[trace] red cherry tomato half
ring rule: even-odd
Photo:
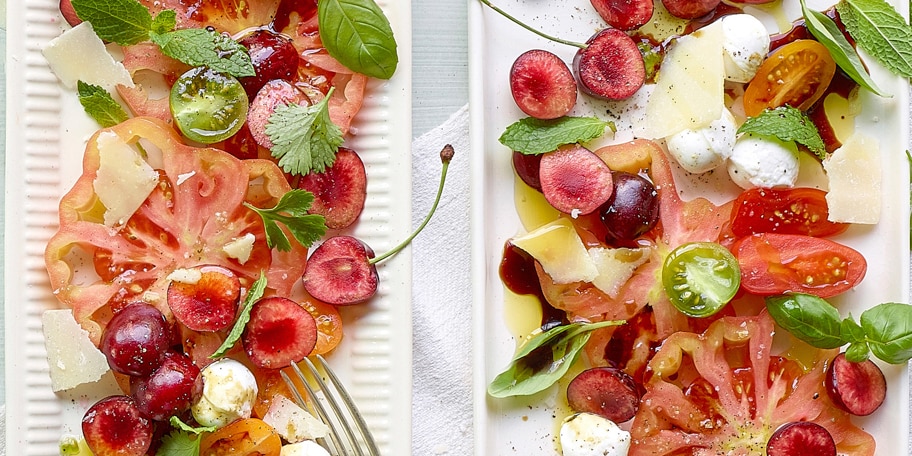
[[[742,273],[741,284],[744,289],[757,295],[772,295],[790,292],[801,292],[825,298],[835,296],[856,286],[864,277],[866,270],[866,262],[862,254],[849,247],[827,239],[798,235],[771,233],[759,233],[739,239],[733,246],[732,250],[739,263]]]
[[[844,232],[850,224],[836,223],[828,221],[828,208],[826,200],[826,192],[813,188],[772,189],[755,188],[743,192],[734,202],[731,218],[731,230],[735,236],[741,237],[756,233],[771,232],[786,234],[799,234],[817,237],[826,237]]]

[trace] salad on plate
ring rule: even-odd
[[[899,219],[908,227],[908,194],[892,204],[892,174],[883,164],[895,162],[908,186],[907,143],[885,140],[884,134],[908,138],[904,133],[871,129],[872,105],[907,99],[912,29],[892,5],[882,1],[846,0],[820,8],[802,2],[636,1],[595,0],[546,6],[481,0],[487,40],[499,34],[514,36],[509,51],[490,51],[485,87],[500,111],[486,115],[485,136],[489,164],[510,166],[515,185],[499,183],[504,174],[489,174],[491,188],[513,188],[513,199],[490,210],[512,206],[519,222],[515,234],[500,230],[487,239],[492,271],[503,285],[502,302],[484,315],[507,320],[502,324],[487,323],[488,340],[504,340],[503,330],[516,340],[506,360],[502,349],[489,349],[502,364],[485,371],[488,411],[499,439],[493,448],[573,455],[792,455],[796,454],[869,455],[905,448],[907,428],[889,425],[884,407],[906,416],[908,403],[902,369],[912,355],[912,311],[906,286],[893,287],[888,302],[870,301],[883,267],[867,253],[882,251],[871,238],[889,208],[907,214]],[[550,17],[593,23],[594,34],[583,43],[564,37],[575,29]],[[551,438],[520,442],[508,434],[527,435],[532,429]]]
[[[51,69],[99,126],[81,151],[82,173],[59,202],[59,226],[43,252],[51,289],[64,308],[45,312],[42,319],[53,391],[68,391],[112,374],[121,391],[89,402],[76,432],[60,436],[60,454],[178,455],[329,454],[320,444],[329,429],[292,400],[280,370],[309,356],[331,353],[343,341],[344,307],[368,303],[379,290],[377,264],[402,249],[416,233],[381,256],[353,235],[368,197],[365,165],[357,151],[349,147],[358,115],[374,81],[392,78],[400,61],[391,23],[375,0],[204,2],[132,0],[60,0],[60,12],[69,27],[41,49]],[[452,152],[441,154],[444,175]]]

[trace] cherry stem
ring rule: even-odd
[[[399,244],[389,251],[379,256],[369,259],[368,263],[373,265],[396,254],[409,244],[426,226],[434,214],[440,201],[444,187],[449,164],[454,154],[454,149],[449,143],[441,150],[440,155],[443,166],[436,196],[431,209],[422,222],[411,235]]]
[[[559,43],[584,49],[588,47],[586,44],[566,40],[552,36],[531,27],[522,22],[505,11],[494,5],[488,0],[479,0],[479,1],[513,22],[529,31],[530,31],[546,39]]]

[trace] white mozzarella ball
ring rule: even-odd
[[[255,377],[248,368],[239,362],[226,357],[211,364],[202,370],[200,374],[203,384],[202,392],[199,398],[191,407],[192,415],[200,425],[222,427],[237,419],[250,417],[254,406],[258,390]]]
[[[722,165],[731,154],[735,143],[737,128],[735,119],[728,109],[723,108],[721,117],[703,128],[692,130],[684,130],[666,138],[666,145],[670,153],[685,170],[691,173],[704,173]]]
[[[764,188],[783,187],[793,187],[797,179],[799,170],[799,153],[796,145],[792,142],[781,141],[775,138],[750,135],[744,135],[737,140],[729,161],[728,171],[731,178],[739,187],[746,189],[760,187]]]
[[[611,421],[598,415],[590,413],[578,413],[567,418],[563,423],[560,430],[560,442],[563,456],[623,456],[627,455],[631,440],[630,434]]]
[[[743,83],[749,82],[753,78],[769,51],[770,41],[769,32],[760,20],[750,14],[734,14],[725,16],[721,21],[723,33],[724,66],[727,80]]]
[[[330,456],[330,453],[320,445],[313,441],[308,440],[296,443],[284,445],[280,451],[280,456]]]

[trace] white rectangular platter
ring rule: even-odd
[[[515,324],[506,316],[505,293],[498,269],[506,240],[524,231],[517,214],[514,197],[515,184],[510,151],[497,140],[507,126],[525,116],[513,101],[507,79],[512,62],[523,52],[536,48],[550,50],[570,64],[577,48],[547,41],[523,29],[475,0],[469,0],[470,34],[470,96],[473,157],[473,199],[475,334],[476,455],[559,455],[555,437],[562,417],[569,414],[557,386],[528,398],[492,399],[485,394],[486,385],[508,365],[516,349]],[[868,261],[867,277],[859,287],[839,303],[841,314],[858,316],[864,308],[883,302],[909,302],[909,164],[904,152],[909,148],[909,83],[888,73],[869,57],[865,59],[877,84],[893,97],[880,99],[868,93],[862,94],[862,114],[856,118],[855,128],[879,139],[882,159],[884,196],[881,222],[875,226],[850,228],[839,240],[862,252]],[[550,35],[582,43],[605,25],[588,0],[495,0],[497,6]],[[882,366],[889,381],[888,396],[882,408],[870,417],[853,420],[876,438],[878,456],[912,454],[909,441],[910,420],[909,377],[907,366]],[[595,115],[605,120],[617,120],[612,113],[623,112],[622,107],[594,101],[581,93],[571,115]],[[756,8],[748,8],[773,31],[800,17],[797,0],[784,2],[785,14],[768,14]],[[810,7],[821,11],[834,4],[825,0],[808,1]],[[908,3],[893,2],[902,16],[908,17]],[[617,140],[631,139],[620,123]]]
[[[63,434],[80,434],[80,422],[85,409],[113,387],[105,380],[58,395],[51,391],[41,325],[41,312],[60,306],[50,291],[43,258],[45,244],[57,229],[57,201],[79,176],[85,142],[98,127],[85,115],[74,92],[60,86],[41,53],[41,47],[67,27],[58,12],[58,0],[20,0],[8,2],[7,97],[6,216],[4,270],[5,277],[4,306],[6,321],[6,455],[51,456],[59,454],[58,442]],[[342,310],[345,336],[341,345],[329,356],[362,411],[384,454],[407,455],[411,453],[411,263],[408,250],[379,266],[380,288],[376,297],[366,304]],[[358,151],[367,167],[368,196],[361,220],[351,232],[381,253],[394,246],[411,232],[411,3],[397,0],[379,0],[379,4],[391,22],[398,45],[399,63],[395,76],[387,81],[370,81],[363,107],[352,126],[356,135],[345,144]]]

